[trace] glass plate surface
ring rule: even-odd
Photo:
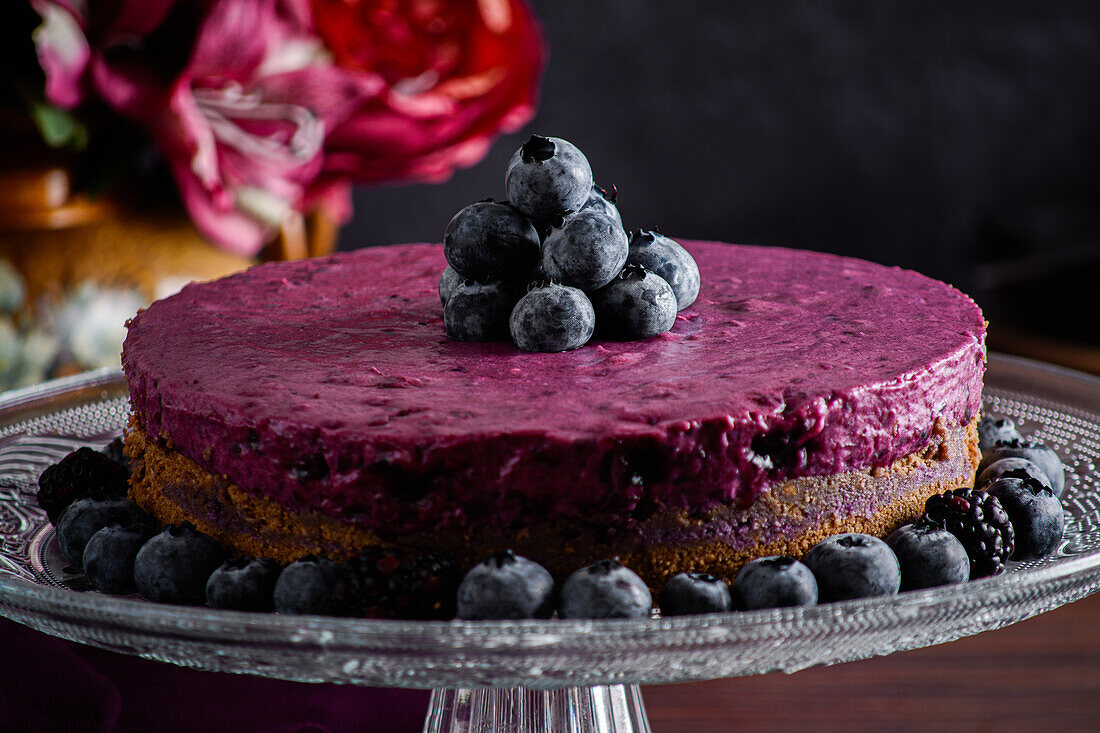
[[[1035,362],[992,354],[983,398],[986,411],[1013,417],[1023,431],[1055,447],[1066,465],[1066,538],[1056,553],[1039,561],[1011,564],[1007,574],[953,586],[805,608],[630,621],[412,622],[246,613],[155,604],[133,597],[112,597],[88,590],[81,577],[65,571],[51,528],[33,496],[40,470],[80,444],[101,445],[120,433],[128,413],[124,381],[116,371],[100,371],[0,396],[0,614],[51,635],[103,648],[204,670],[254,674],[287,680],[427,688],[492,686],[542,689],[625,683],[653,684],[787,671],[854,660],[935,644],[1007,625],[1083,597],[1100,588],[1100,493],[1096,487],[1100,457],[1100,379]]]

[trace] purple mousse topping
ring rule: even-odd
[[[534,521],[557,520],[628,527],[663,506],[701,514],[719,505],[748,507],[765,487],[787,479],[885,465],[925,446],[937,417],[953,427],[967,423],[979,410],[984,364],[984,322],[977,305],[956,289],[913,272],[820,253],[704,242],[684,242],[702,271],[702,290],[696,304],[680,313],[671,332],[643,341],[601,342],[565,353],[525,353],[508,343],[465,343],[446,337],[436,286],[446,263],[439,245],[373,248],[309,261],[268,264],[213,283],[187,286],[177,295],[155,303],[132,320],[122,356],[134,412],[146,430],[204,468],[294,510],[311,509],[360,524],[387,538],[425,531],[493,526],[519,530]]]

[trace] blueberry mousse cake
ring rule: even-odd
[[[984,367],[984,320],[975,303],[952,287],[913,272],[830,255],[779,248],[683,241],[702,275],[697,295],[665,332],[632,341],[596,332],[584,345],[564,351],[526,351],[507,339],[471,342],[447,335],[438,287],[447,264],[442,245],[422,244],[372,248],[304,261],[266,264],[215,282],[191,285],[133,317],[122,357],[133,409],[125,444],[132,466],[131,497],[162,524],[189,522],[233,552],[291,562],[309,554],[342,560],[371,545],[430,550],[472,564],[505,547],[546,566],[560,581],[584,564],[615,556],[656,588],[676,573],[708,573],[731,582],[740,566],[759,556],[801,556],[821,539],[847,531],[883,536],[921,515],[927,497],[971,484],[979,461],[977,424]]]
[[[883,536],[920,516],[928,497],[971,485],[979,458],[977,423],[984,367],[984,320],[976,305],[956,289],[916,273],[853,259],[788,249],[673,240],[655,230],[626,231],[612,192],[598,186],[583,152],[561,138],[533,136],[511,157],[505,176],[506,201],[487,199],[462,208],[446,226],[442,243],[371,248],[313,260],[269,264],[211,283],[191,285],[133,317],[122,356],[133,408],[126,439],[133,501],[162,524],[190,523],[235,553],[292,563],[310,555],[340,562],[370,547],[430,553],[467,566],[505,548],[543,565],[560,581],[581,566],[615,556],[654,588],[678,573],[704,573],[728,583],[755,557],[800,556],[823,539],[845,532]]]

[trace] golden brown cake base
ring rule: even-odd
[[[619,533],[548,522],[508,534],[491,528],[469,535],[437,533],[430,536],[402,538],[402,544],[445,552],[467,563],[507,547],[543,563],[559,579],[588,562],[616,555],[655,588],[676,572],[707,572],[731,581],[743,564],[755,558],[772,555],[799,557],[820,540],[840,532],[860,532],[881,536],[921,515],[928,496],[972,483],[979,458],[975,418],[967,427],[950,430],[937,421],[927,448],[883,468],[869,469],[827,477],[803,477],[771,487],[748,509],[721,508],[694,518],[681,511],[657,512],[636,531]],[[224,477],[215,476],[167,446],[152,441],[133,417],[126,438],[126,451],[133,464],[132,493],[134,500],[162,523],[191,522],[235,552],[268,557],[287,563],[309,553],[344,559],[365,546],[389,544],[368,530],[315,512],[291,512],[267,498],[250,495]],[[678,533],[705,537],[709,527],[737,528],[737,539],[704,539],[674,544],[642,539]],[[783,539],[770,539],[780,523],[798,528]],[[839,509],[854,503],[863,506],[856,511]]]

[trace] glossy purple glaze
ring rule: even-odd
[[[270,264],[206,285],[192,285],[134,317],[122,356],[134,411],[150,434],[170,438],[174,448],[206,469],[295,510],[310,508],[373,528],[384,536],[490,524],[514,529],[547,517],[598,523],[631,523],[657,504],[702,512],[718,504],[749,505],[764,487],[788,477],[830,474],[894,461],[926,445],[931,423],[940,416],[952,426],[966,423],[979,409],[984,363],[984,321],[975,303],[953,288],[910,271],[829,255],[784,249],[685,241],[703,273],[701,294],[668,334],[637,342],[597,342],[568,353],[531,355],[508,344],[454,342],[445,336],[436,285],[445,264],[440,246],[418,245],[368,249],[310,261]]]

